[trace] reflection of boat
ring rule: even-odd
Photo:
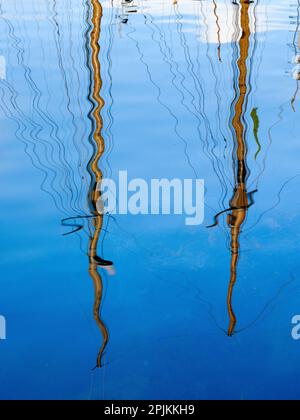
[[[129,15],[132,14],[137,13],[138,11],[138,7],[134,2],[134,0],[122,0],[121,5],[122,12],[118,15],[119,19],[120,19],[120,23],[125,24],[127,24],[129,20]]]

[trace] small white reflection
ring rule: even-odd
[[[294,79],[295,80],[299,81],[300,79],[300,65],[296,66],[293,70],[292,75]]]
[[[103,267],[103,268],[107,273],[110,277],[116,276],[116,270],[114,266],[106,266],[108,267]]]
[[[5,317],[0,315],[0,340],[6,340],[6,321]]]
[[[6,60],[4,56],[0,56],[0,80],[6,80]]]
[[[294,58],[293,62],[296,64],[300,64],[300,55],[296,55]]]

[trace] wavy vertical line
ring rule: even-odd
[[[106,155],[106,163],[108,167],[109,173],[109,177],[113,176],[112,175],[112,168],[109,159],[113,152],[114,148],[114,135],[113,131],[114,121],[113,109],[114,105],[113,88],[113,81],[112,72],[113,68],[112,53],[114,42],[113,22],[114,16],[114,4],[113,0],[111,2],[111,10],[110,19],[108,25],[108,35],[109,41],[107,51],[106,58],[108,65],[107,73],[108,77],[108,84],[109,82],[108,93],[109,103],[106,107],[107,111],[107,116],[108,122],[106,126],[105,131],[106,136],[108,145]]]
[[[5,97],[5,93],[4,89],[1,89],[2,93],[0,106],[3,111],[5,116],[17,125],[17,129],[15,133],[16,138],[25,145],[24,151],[29,158],[33,166],[43,173],[43,181],[40,186],[41,190],[51,196],[57,209],[61,209],[60,205],[58,201],[62,202],[62,197],[58,191],[56,191],[54,186],[55,172],[52,168],[43,164],[37,152],[37,143],[43,143],[43,142],[34,138],[33,129],[29,130],[29,138],[26,138],[26,131],[28,131],[28,126],[23,123],[24,119],[18,118],[15,116],[16,111],[21,114],[21,112],[14,102],[14,98],[17,97],[11,87],[6,83],[0,82],[0,84],[5,86],[11,94],[7,102],[9,105],[6,104]],[[13,103],[13,111],[11,111],[10,106]],[[50,188],[47,188],[49,178]],[[57,197],[54,196],[56,192]],[[51,178],[51,172],[53,176]]]

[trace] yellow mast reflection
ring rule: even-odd
[[[93,233],[90,237],[89,248],[89,273],[93,281],[95,293],[94,308],[94,318],[100,330],[103,337],[103,342],[98,354],[96,367],[101,369],[102,363],[103,355],[108,343],[109,337],[108,330],[100,315],[103,292],[103,283],[102,278],[98,270],[98,266],[112,266],[111,262],[103,260],[99,257],[97,252],[103,224],[103,214],[97,213],[97,202],[100,198],[101,193],[99,190],[99,186],[102,180],[102,172],[99,166],[99,162],[105,150],[104,140],[102,135],[103,123],[101,112],[104,106],[104,101],[101,95],[102,84],[101,71],[101,67],[99,59],[100,47],[101,24],[103,15],[103,11],[101,3],[97,0],[91,0],[92,6],[92,31],[90,37],[90,46],[92,53],[91,57],[93,78],[93,91],[92,96],[96,105],[93,111],[93,117],[95,121],[95,129],[93,135],[94,142],[96,147],[94,155],[90,165],[91,171],[94,177],[89,193],[89,198],[94,217],[93,220]]]
[[[250,20],[249,13],[250,3],[246,0],[240,0],[241,8],[240,25],[241,23],[242,33],[239,44],[240,57],[237,64],[239,75],[237,97],[232,125],[234,129],[235,137],[235,158],[237,166],[235,176],[235,187],[233,196],[230,202],[230,207],[231,211],[227,221],[231,231],[231,265],[230,280],[227,299],[228,312],[230,320],[228,331],[228,335],[232,337],[237,322],[232,303],[233,293],[237,278],[237,268],[239,257],[240,247],[239,238],[242,226],[246,218],[249,202],[246,183],[247,177],[247,170],[246,155],[247,151],[246,140],[246,131],[243,122],[243,116],[245,112],[245,105],[247,94],[247,61],[249,53],[250,39]]]

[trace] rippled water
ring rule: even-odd
[[[299,343],[291,338],[293,316],[300,313],[299,251],[300,227],[299,113],[299,69],[295,62],[300,50],[299,26],[300,4],[297,0],[257,0],[250,4],[220,0],[155,0],[100,2],[96,0],[0,0],[0,38],[1,208],[0,314],[6,317],[7,339],[0,342],[0,398],[149,399],[216,399],[299,398]],[[181,216],[91,216],[95,196],[94,183],[102,177],[117,179],[120,170],[127,170],[130,178],[204,178],[206,186],[206,214],[203,226],[186,227]],[[94,264],[97,256],[114,262],[114,271]],[[208,229],[219,212],[218,225]]]

